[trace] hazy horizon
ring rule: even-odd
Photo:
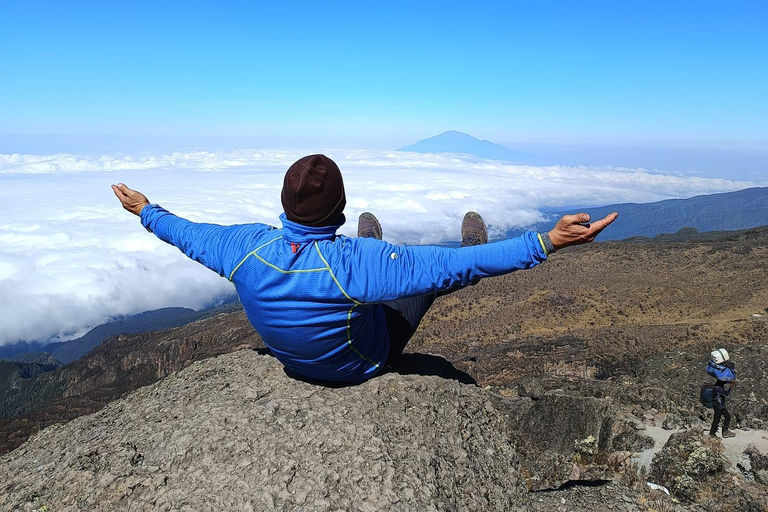
[[[80,333],[113,317],[169,306],[183,306],[197,309],[234,290],[229,282],[187,258],[143,229],[137,218],[124,211],[110,189],[112,183],[123,182],[144,193],[153,201],[192,221],[224,224],[260,222],[279,226],[280,192],[285,171],[305,150],[263,149],[215,153],[206,151],[113,157],[79,157],[71,155],[0,155],[0,178],[6,198],[0,205],[0,215],[6,220],[0,227],[0,307],[5,313],[0,320],[0,344],[21,340],[44,340],[61,333]],[[347,193],[346,223],[339,232],[354,237],[358,214],[373,210],[383,225],[385,238],[393,243],[418,244],[441,243],[458,240],[461,219],[467,210],[480,211],[489,225],[491,237],[499,237],[511,229],[531,226],[547,218],[541,209],[555,206],[644,202],[737,190],[754,186],[768,186],[768,180],[746,181],[668,174],[638,168],[522,165],[457,155],[367,150],[328,150],[343,171]]]
[[[530,142],[554,144],[591,140],[595,145],[641,144],[645,141],[683,146],[760,149],[768,146],[768,67],[758,65],[766,59],[768,3],[752,1],[726,5],[688,1],[633,4],[597,1],[584,3],[433,2],[376,4],[353,2],[270,4],[235,1],[220,5],[139,0],[128,4],[32,0],[5,4],[0,19],[0,59],[8,72],[0,83],[0,134],[40,137],[49,134],[88,141],[101,136],[125,136],[125,140],[168,139],[171,147],[118,147],[105,153],[184,149],[178,139],[186,139],[199,149],[284,147],[393,149],[453,129],[507,146]],[[251,138],[251,142],[216,148],[210,139]],[[30,149],[30,153],[56,153],[62,150]]]
[[[720,146],[693,141],[559,140],[551,141],[529,140],[502,141],[491,138],[486,140],[528,154],[525,163],[533,165],[604,166],[650,169],[671,174],[742,180],[759,180],[768,174],[768,144],[762,145],[750,141],[724,143]],[[313,144],[310,138],[283,139],[275,136],[258,138],[238,136],[198,137],[164,136],[139,137],[95,135],[91,136],[31,135],[0,135],[0,154],[70,154],[86,157],[115,156],[204,151],[218,152],[265,148],[292,150],[299,149],[308,154],[336,150],[361,149],[391,151],[440,134],[436,133],[417,139],[391,138],[379,139],[337,140],[332,137],[323,137],[324,144]],[[479,139],[485,138],[472,133],[468,134]],[[259,144],[272,139],[273,144]],[[362,141],[368,144],[354,144]],[[299,139],[305,143],[298,144]]]

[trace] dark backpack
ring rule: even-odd
[[[709,361],[707,367],[707,373],[712,376],[721,381],[726,382],[733,382],[735,379],[735,373],[733,369],[721,364],[718,364],[713,361]]]
[[[700,395],[700,400],[703,405],[708,408],[714,408],[716,400],[716,396],[714,392],[714,387],[709,385],[701,386]]]

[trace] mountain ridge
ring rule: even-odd
[[[593,220],[599,219],[615,211],[619,213],[619,218],[598,237],[600,241],[625,239],[633,237],[652,237],[676,233],[685,228],[692,228],[700,232],[735,231],[750,229],[768,225],[768,187],[753,187],[736,191],[711,194],[705,194],[683,199],[669,199],[648,203],[622,203],[593,207],[577,207],[566,210],[562,209],[548,208],[552,213],[547,214],[548,220],[536,224],[528,228],[538,231],[548,231],[560,216],[577,212],[589,213]],[[525,230],[513,229],[506,232],[505,237],[517,236]]]
[[[48,354],[64,364],[70,363],[82,357],[99,345],[107,338],[121,334],[161,331],[171,328],[188,324],[188,323],[240,307],[234,294],[231,299],[226,300],[223,304],[198,311],[189,308],[179,307],[169,307],[145,311],[134,315],[130,315],[114,319],[92,328],[83,336],[68,341],[48,343],[20,341],[0,347],[0,360],[24,362],[26,356],[34,354],[40,354],[36,357],[45,357],[44,354]]]

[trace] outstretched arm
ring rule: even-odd
[[[249,243],[257,233],[270,229],[267,225],[257,224],[226,226],[213,224],[195,223],[179,217],[156,205],[151,205],[146,196],[122,184],[112,185],[112,189],[126,210],[140,217],[143,225],[160,239],[176,247],[189,257],[225,277],[229,276],[233,268],[248,251]]]
[[[560,219],[552,230],[547,233],[550,244],[546,243],[547,237],[529,231],[518,237],[488,244],[454,249],[432,246],[397,246],[372,239],[354,239],[343,248],[348,252],[345,260],[352,261],[355,272],[350,272],[341,267],[344,260],[329,263],[345,281],[341,284],[353,298],[362,302],[379,302],[428,293],[443,291],[470,284],[480,278],[502,275],[517,270],[530,268],[544,261],[552,251],[569,246],[591,242],[605,227],[619,216],[615,213],[588,225],[589,215],[582,213],[575,215],[567,215]]]

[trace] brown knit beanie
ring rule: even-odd
[[[281,199],[284,210],[288,219],[304,225],[316,227],[332,225],[336,222],[342,213],[346,204],[345,192],[341,173],[335,162],[326,156],[318,154],[306,156],[300,159],[289,168],[285,176]]]

